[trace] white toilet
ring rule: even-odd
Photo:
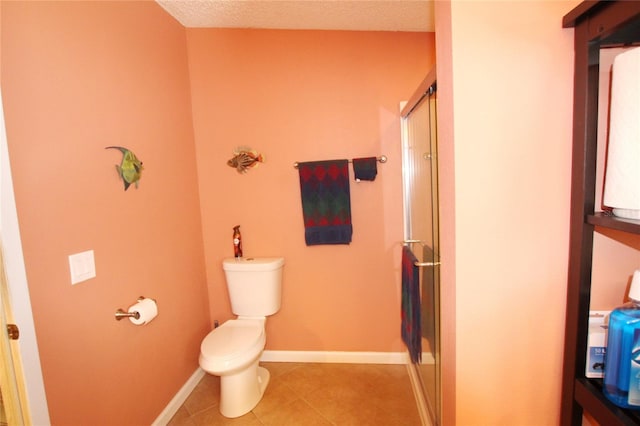
[[[199,360],[200,367],[208,373],[221,377],[220,400],[220,411],[223,416],[233,418],[246,414],[256,406],[262,397],[269,380],[269,371],[257,365],[266,343],[265,317],[276,313],[281,307],[282,270],[285,258],[276,258],[226,258],[223,263],[232,311],[238,318],[233,320],[229,320],[209,333],[202,342]]]

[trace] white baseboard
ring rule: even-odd
[[[167,425],[189,396],[206,373],[200,368],[198,368],[182,387],[165,408],[152,424],[152,426],[162,426]]]
[[[434,358],[432,353],[428,352],[422,352],[422,356],[421,361],[422,364],[435,364],[435,358]]]
[[[356,352],[334,351],[289,351],[265,350],[261,356],[260,361],[267,362],[305,362],[328,363],[350,363],[373,364],[406,364],[408,361],[408,356],[406,352]]]

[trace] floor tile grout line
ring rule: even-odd
[[[333,421],[325,413],[327,407],[317,407],[309,397],[315,392],[321,391],[324,386],[321,382],[312,391],[307,387],[300,387],[300,378],[291,377],[292,382],[288,383],[287,375],[299,369],[303,369],[307,368],[309,370],[299,372],[304,379],[306,375],[311,382],[318,378],[318,366],[321,370],[325,370],[322,375],[328,374],[341,376],[345,374],[344,366],[335,366],[336,368],[329,364],[317,363],[300,364],[289,368],[285,368],[280,363],[265,363],[266,368],[271,364],[277,374],[273,375],[272,378],[277,378],[281,385],[285,387],[295,398],[284,405],[291,405],[296,401],[306,406],[305,410],[310,409],[309,413],[314,413],[329,424],[335,426],[341,424]],[[350,382],[358,382],[365,380],[377,381],[382,379],[384,382],[391,380],[395,383],[405,380],[410,380],[409,376],[403,378],[399,377],[396,371],[392,369],[390,370],[383,365],[378,366],[381,370],[373,370],[373,374],[370,372],[357,373],[360,364],[353,366],[356,371],[350,371],[351,377]],[[206,411],[220,409],[216,399],[196,412],[192,413],[186,408],[186,403],[181,406],[183,412],[181,416],[182,420],[177,420],[176,423],[170,422],[171,426],[202,424],[202,414]],[[276,406],[271,408],[266,412],[262,412],[262,417],[255,413],[255,408],[250,412],[257,425],[266,426],[270,424],[268,420],[270,413],[278,414],[283,411],[281,406]],[[204,379],[197,385],[198,391],[204,394],[212,394],[212,384],[219,379]],[[405,398],[413,399],[412,391],[410,395],[402,395],[400,401],[404,402]],[[394,409],[384,411],[388,414],[393,414],[398,412]],[[193,406],[197,406],[203,402],[196,399],[193,403]],[[406,424],[413,424],[414,420],[409,413],[410,422]],[[419,425],[419,415],[415,420]],[[337,398],[333,403],[340,404]],[[385,395],[384,398],[389,398],[389,395]],[[194,417],[200,417],[199,421]],[[297,385],[292,387],[293,382]],[[194,388],[192,394],[196,393]],[[406,409],[399,411],[406,412]],[[406,408],[406,403],[402,405]],[[225,420],[225,424],[230,424]],[[196,398],[204,397],[201,395]],[[209,380],[207,383],[203,380]],[[215,398],[219,398],[218,394]],[[217,384],[219,387],[219,380]]]
[[[304,397],[300,397],[300,399],[317,413],[324,419],[329,423],[334,426],[336,426],[336,423],[327,417],[322,411],[317,408],[311,403],[306,399]]]

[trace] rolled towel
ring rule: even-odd
[[[355,158],[352,160],[355,179],[357,181],[363,181],[361,180],[371,181],[375,180],[377,173],[377,161],[378,161],[376,157],[368,157],[366,158]]]

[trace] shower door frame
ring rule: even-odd
[[[403,157],[403,199],[404,221],[404,243],[412,246],[412,251],[416,252],[416,247],[420,248],[418,259],[422,260],[420,271],[421,279],[421,293],[424,299],[424,285],[428,280],[428,274],[433,279],[433,325],[434,331],[432,352],[434,365],[433,370],[433,383],[425,383],[429,379],[424,379],[421,373],[421,364],[408,363],[409,370],[423,424],[432,425],[439,425],[441,421],[442,397],[440,363],[440,296],[439,221],[437,151],[437,117],[436,76],[435,67],[423,80],[409,100],[401,106]],[[428,118],[429,122],[428,131],[428,153],[423,154],[429,163],[431,198],[431,242],[417,240],[411,222],[412,196],[409,181],[413,176],[413,166],[410,162],[408,140],[410,135],[408,119],[412,112],[422,106],[423,102],[428,102]],[[425,254],[431,249],[429,259]]]

